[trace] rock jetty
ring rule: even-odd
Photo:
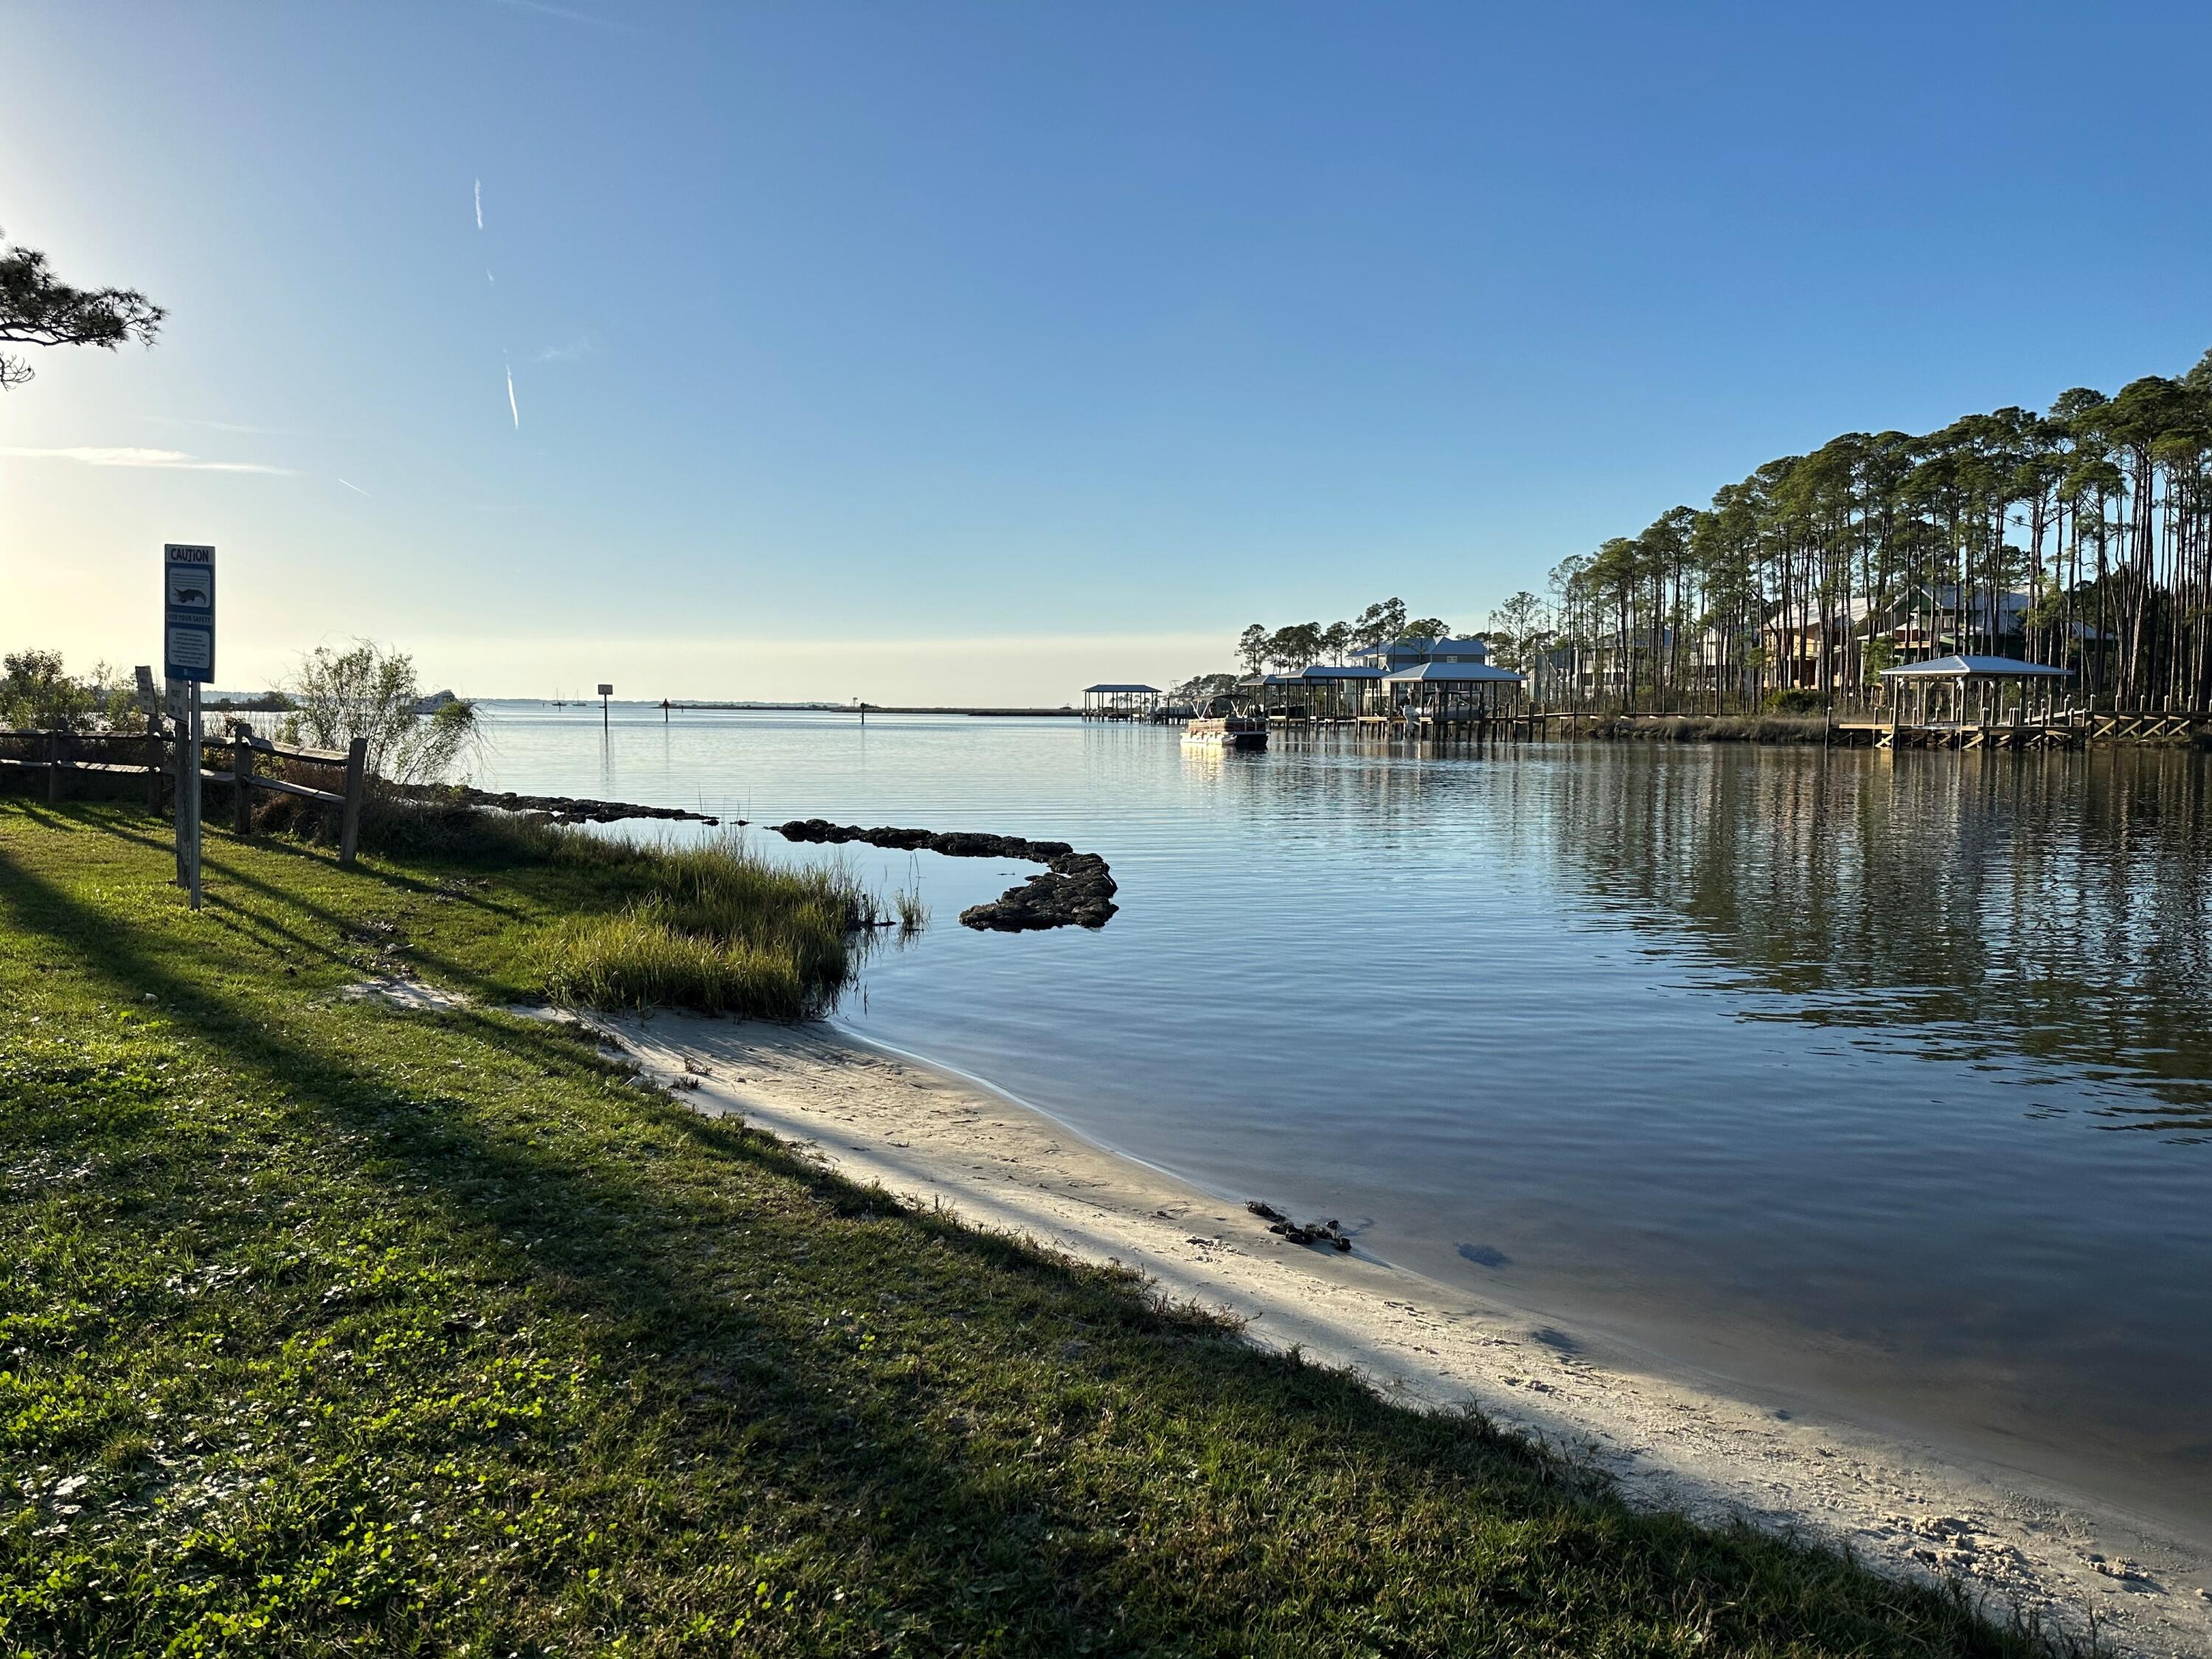
[[[489,792],[463,786],[435,786],[416,788],[398,788],[392,793],[427,804],[478,807],[516,812],[544,813],[559,823],[606,823],[629,819],[684,820],[719,827],[720,820],[715,817],[685,810],[579,798],[519,794],[513,792]]]
[[[989,902],[969,907],[959,915],[961,924],[978,930],[1012,932],[1047,929],[1071,925],[1097,929],[1118,909],[1112,898],[1118,889],[1106,861],[1097,854],[1077,852],[1068,843],[975,832],[936,832],[918,829],[838,825],[817,817],[773,826],[775,832],[793,842],[829,844],[856,842],[894,850],[927,850],[954,857],[1001,857],[1044,864],[1047,869]]]

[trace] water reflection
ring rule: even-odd
[[[2102,1097],[2090,1113],[2100,1128],[2152,1130],[2195,1142],[2212,1130],[2212,882],[2206,763],[2187,753],[2122,750],[2059,758],[1998,754],[1844,754],[1777,763],[1775,757],[1716,750],[1706,765],[1653,765],[1647,757],[1601,747],[1558,781],[1555,854],[1595,894],[1627,908],[1629,923],[1687,939],[1737,974],[1747,1015],[1856,1030],[1863,1041],[1952,1060],[2021,1058],[2140,1089]]]

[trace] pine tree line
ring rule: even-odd
[[[1848,702],[1863,700],[1888,665],[1955,653],[2014,656],[2075,669],[2078,692],[2101,706],[2212,708],[2212,352],[2185,377],[2138,379],[2112,397],[2077,387],[2041,415],[2015,407],[1965,417],[1930,434],[1846,433],[1810,454],[1780,459],[1718,491],[1709,508],[1672,507],[1637,536],[1615,538],[1553,572],[1551,604],[1518,593],[1492,617],[1498,658],[1534,674],[1540,699],[1671,710],[1732,708],[1778,696]]]

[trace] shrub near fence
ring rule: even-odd
[[[198,759],[202,786],[215,785],[230,791],[234,832],[244,837],[255,829],[253,795],[258,791],[289,801],[301,801],[335,810],[341,865],[352,866],[358,849],[362,810],[368,783],[365,739],[356,738],[344,751],[306,749],[242,733],[232,738],[203,738]],[[0,777],[32,778],[49,804],[58,803],[78,783],[143,779],[149,811],[160,816],[173,798],[179,764],[179,738],[158,730],[146,734],[0,729]]]

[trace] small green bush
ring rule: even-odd
[[[1606,740],[1685,743],[1749,743],[1763,744],[1819,743],[1826,734],[1824,719],[1770,715],[1732,716],[1680,716],[1633,720],[1619,717],[1591,722],[1583,732],[1584,737]]]
[[[1790,715],[1811,715],[1823,713],[1828,702],[1826,695],[1814,689],[1796,687],[1771,690],[1764,699],[1763,707],[1767,713]]]
[[[343,750],[355,737],[366,740],[368,769],[373,776],[398,784],[416,785],[441,781],[469,757],[479,739],[476,706],[465,699],[452,699],[427,707],[410,655],[369,641],[360,641],[343,653],[326,646],[306,653],[283,692],[292,708],[282,726],[285,740],[327,750]]]

